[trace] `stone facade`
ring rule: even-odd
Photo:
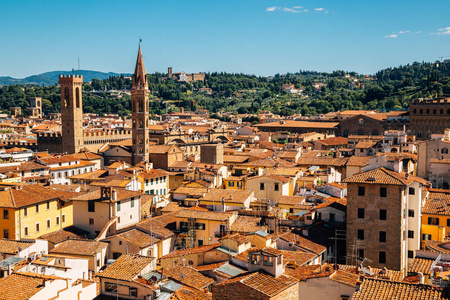
[[[201,145],[201,150],[200,159],[202,163],[211,164],[223,164],[223,144],[204,144],[206,145]]]
[[[396,185],[362,184],[352,183],[348,183],[347,226],[347,264],[355,265],[357,257],[358,259],[358,264],[365,258],[371,260],[370,265],[372,267],[381,268],[385,267],[389,269],[405,271],[406,265],[402,263],[405,259],[401,246],[403,241],[403,233],[406,227],[402,223],[402,208],[403,187]],[[380,250],[386,252],[386,263],[379,263],[379,254]],[[380,190],[381,186],[387,188],[387,197],[380,197]],[[381,231],[386,233],[386,242],[380,242],[379,237]],[[380,210],[386,210],[386,220],[380,220]],[[364,218],[358,218],[358,208],[364,209]],[[359,187],[364,187],[365,191],[364,196],[358,196]],[[358,239],[358,230],[363,230],[364,240]],[[357,253],[363,249],[363,253]]]
[[[450,127],[450,98],[442,98],[438,99],[424,99],[414,100],[410,102],[410,107],[409,111],[410,115],[410,126],[411,134],[415,135],[417,139],[427,139],[431,137],[431,134],[443,134],[445,129]]]
[[[384,127],[383,129],[384,122],[383,120],[372,117],[370,115],[366,115],[360,114],[362,115],[357,115],[353,117],[340,121],[339,126],[339,135],[346,137],[350,135],[381,135],[384,131]]]

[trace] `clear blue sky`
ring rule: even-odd
[[[178,1],[172,0],[118,1],[2,0],[0,4],[0,76],[22,77],[55,70],[77,68],[77,58],[80,57],[82,69],[117,72],[133,72],[139,37],[143,39],[142,47],[147,72],[166,72],[168,66],[172,66],[174,70],[190,72],[211,71],[241,72],[260,75],[268,75],[305,70],[330,71],[339,69],[361,73],[373,73],[380,69],[418,61],[436,61],[441,55],[450,59],[450,0],[435,1],[397,0],[358,1],[334,0],[323,1],[259,0],[232,0]]]

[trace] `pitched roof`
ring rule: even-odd
[[[203,275],[192,267],[184,266],[176,266],[172,268],[167,268],[159,271],[164,275],[171,278],[183,284],[196,289],[202,290],[213,284],[214,280]]]
[[[143,193],[139,192],[121,189],[115,189],[117,196],[116,200],[112,200],[104,198],[102,198],[101,191],[101,189],[96,189],[71,198],[70,200],[77,201],[83,201],[98,200],[115,202],[143,195]]]
[[[34,242],[25,242],[13,240],[5,239],[0,239],[0,252],[6,254],[11,254],[16,255],[19,251],[19,246],[23,251],[34,244]]]
[[[148,246],[152,245],[160,241],[158,238],[153,237],[149,234],[143,232],[137,229],[132,229],[121,233],[107,237],[106,240],[108,240],[114,237],[119,237],[127,241],[132,244],[136,245],[140,248],[144,248]]]
[[[339,158],[319,157],[301,157],[297,162],[298,165],[315,166],[333,166],[340,167],[345,166],[348,160],[348,158]]]
[[[258,231],[262,229],[265,230],[267,229],[267,226],[263,226],[259,225],[261,222],[262,217],[244,216],[240,215],[233,223],[230,227],[230,231],[234,232],[243,233],[249,233]]]
[[[43,278],[53,280],[57,277],[47,276],[43,276],[38,274],[22,273],[14,273],[6,277],[0,279],[0,294],[2,299],[14,300],[18,300],[29,299],[35,295],[42,290],[45,286],[43,283]]]
[[[432,300],[447,299],[450,297],[449,289],[444,289],[440,287],[422,284],[416,284],[397,282],[388,281],[376,279],[365,279],[357,292],[353,294],[352,299],[357,300],[371,300],[369,299],[378,300],[388,300],[392,299],[403,300],[412,299],[416,300],[423,299],[434,299]]]
[[[70,227],[63,228],[59,230],[43,235],[40,238],[48,241],[54,244],[58,244],[66,240],[71,239],[83,239],[84,236],[88,234],[88,232],[74,226],[68,226]]]
[[[446,190],[433,190],[428,193],[427,199],[422,210],[422,214],[432,214],[445,215],[450,216],[450,191]]]
[[[402,186],[407,185],[414,181],[418,181],[423,183],[427,181],[414,176],[410,176],[407,180],[404,173],[399,173],[388,170],[382,167],[368,171],[356,174],[344,180],[343,182],[348,183],[355,183],[374,184],[397,185]]]
[[[172,251],[166,255],[160,258],[163,259],[185,256],[193,254],[197,254],[206,252],[214,249],[221,246],[221,244],[220,243],[216,243],[214,244],[198,246],[198,247],[184,249]]]
[[[108,247],[107,243],[97,241],[89,240],[66,240],[53,249],[48,252],[54,254],[82,255],[83,256],[91,256],[99,252]]]
[[[315,243],[305,238],[291,232],[286,232],[278,235],[278,238],[293,243],[299,247],[305,249],[318,255],[326,251],[326,247],[323,246]]]
[[[190,218],[207,220],[224,221],[230,219],[233,213],[225,212],[204,211],[194,210],[181,210],[176,213],[176,217],[179,218]]]
[[[143,256],[136,254],[122,254],[118,259],[106,268],[103,272],[98,274],[99,277],[106,278],[121,280],[126,281],[131,281],[139,275],[143,268],[147,267],[154,259],[153,257],[149,257]]]
[[[212,298],[212,294],[208,292],[203,292],[186,286],[182,286],[182,287],[176,290],[169,299],[170,300],[211,300]]]
[[[223,197],[225,202],[236,203],[244,203],[254,192],[250,190],[242,190],[226,189],[228,190],[222,189],[210,189],[208,193],[205,194],[205,196],[201,197],[200,200],[211,201],[221,202]]]
[[[140,229],[153,234],[160,238],[165,239],[174,235],[174,234],[171,230],[167,228],[171,224],[176,222],[175,216],[176,212],[172,212],[163,215],[151,218],[141,221],[137,224],[135,226]]]
[[[430,275],[431,267],[431,266],[435,260],[436,259],[425,258],[416,257],[413,261],[409,268],[409,272],[417,273],[419,272],[425,275]]]
[[[158,169],[152,169],[146,172],[142,172],[137,175],[145,179],[149,179],[158,177],[167,176],[168,174],[166,171]]]
[[[58,198],[64,200],[79,194],[78,193],[53,190],[51,187],[45,187],[40,185],[34,184],[30,184],[28,185],[24,185],[19,189],[10,189],[0,192],[0,207],[8,207],[15,208],[27,206],[43,202],[50,200]]]

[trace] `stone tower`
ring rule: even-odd
[[[82,75],[67,75],[69,76],[59,75],[59,82],[61,89],[61,115],[62,129],[61,133],[62,137],[62,151],[70,154],[73,153],[78,153],[84,146],[83,123],[82,94],[82,89],[83,79]]]
[[[131,93],[132,99],[132,158],[133,164],[137,164],[141,162],[149,160],[149,131],[148,127],[149,117],[149,96],[150,92],[148,88],[148,82],[147,80],[140,44],[133,78]]]
[[[42,118],[42,98],[40,97],[33,97],[31,98],[30,99],[30,108],[29,106],[30,116],[33,118]]]

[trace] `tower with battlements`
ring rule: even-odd
[[[59,78],[59,82],[61,89],[61,116],[62,124],[61,128],[62,144],[62,152],[73,153],[78,153],[84,146],[83,121],[82,96],[82,91],[83,79],[82,75],[70,75],[66,76],[62,75]]]
[[[149,96],[150,92],[148,88],[148,84],[140,44],[133,78],[131,93],[132,99],[132,158],[133,164],[137,164],[141,162],[149,160],[149,131],[148,127],[149,117]]]

